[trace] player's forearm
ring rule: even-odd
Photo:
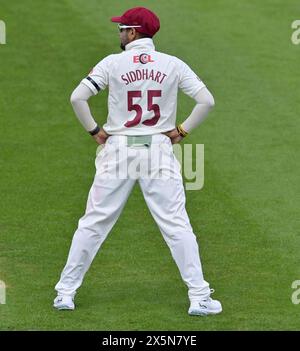
[[[95,130],[97,126],[97,124],[91,114],[89,106],[87,102],[87,101],[90,97],[94,95],[90,89],[88,87],[83,84],[79,84],[78,86],[73,92],[70,99],[72,105],[75,113],[80,122],[83,126],[88,132]]]
[[[195,99],[197,103],[189,117],[181,124],[182,128],[188,133],[189,133],[205,120],[209,112],[213,107],[215,103],[214,104],[214,99],[212,95],[206,87],[203,87],[198,93],[195,97]]]

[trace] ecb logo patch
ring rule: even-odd
[[[151,55],[145,54],[147,53],[142,53],[142,54],[134,56],[133,57],[133,62],[136,63],[140,63],[145,64],[150,62],[154,62],[154,60],[152,60]]]

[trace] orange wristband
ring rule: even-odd
[[[187,133],[183,128],[181,124],[180,123],[177,127],[177,130],[180,136],[183,137],[187,136],[188,135],[188,131]]]

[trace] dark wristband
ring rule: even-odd
[[[97,127],[91,131],[89,131],[89,134],[93,136],[94,135],[95,135],[100,131],[100,127],[97,125]]]

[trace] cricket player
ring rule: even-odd
[[[176,57],[156,51],[152,38],[160,28],[159,18],[151,11],[143,7],[128,9],[122,16],[110,18],[112,22],[118,23],[121,48],[123,52],[110,55],[101,60],[81,82],[71,95],[71,103],[78,118],[87,132],[104,148],[95,156],[96,174],[88,196],[85,214],[79,221],[71,246],[67,262],[55,287],[57,295],[54,301],[54,307],[60,310],[65,309],[71,310],[75,309],[74,298],[77,290],[81,285],[84,277],[99,249],[119,217],[135,183],[138,181],[147,205],[161,232],[169,248],[183,280],[187,287],[190,302],[189,315],[200,315],[219,314],[222,310],[221,302],[210,298],[212,290],[204,279],[200,259],[198,245],[185,208],[185,195],[179,162],[174,156],[172,144],[178,143],[203,121],[214,104],[214,99],[204,84],[188,65]],[[105,89],[109,89],[107,122],[100,128],[93,117],[87,102],[90,97]],[[197,102],[191,113],[182,124],[176,125],[177,94],[179,88]],[[116,176],[115,170],[134,164],[146,165],[149,160],[153,162],[151,169],[156,176]]]

